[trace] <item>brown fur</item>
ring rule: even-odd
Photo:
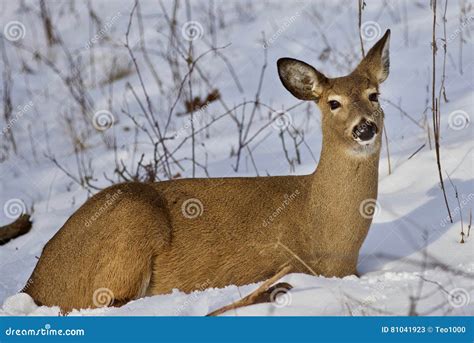
[[[383,115],[373,115],[380,106],[368,100],[366,89],[378,87],[386,72],[381,55],[388,38],[387,33],[354,72],[346,77],[327,79],[320,73],[314,74],[318,79],[308,93],[306,88],[297,90],[302,98],[317,100],[322,114],[323,145],[319,165],[312,175],[245,178],[185,179],[148,184],[126,183],[113,186],[92,197],[73,215],[47,244],[25,290],[40,304],[60,306],[64,311],[98,306],[94,299],[94,291],[104,288],[110,290],[114,300],[113,305],[120,305],[142,296],[169,293],[175,288],[188,292],[205,287],[223,287],[230,284],[241,285],[265,280],[289,262],[294,271],[340,277],[355,273],[359,250],[367,234],[371,221],[360,215],[359,206],[363,200],[377,197],[378,171],[381,131],[372,147],[362,147],[351,138],[350,130],[357,119],[370,118],[376,122],[380,130],[383,126]],[[335,114],[327,106],[328,96],[339,95],[344,106]],[[279,65],[283,84],[292,88],[297,75],[285,72],[283,65]],[[185,216],[182,207],[190,199],[198,199],[197,213]],[[310,80],[302,76],[300,81],[304,83]]]

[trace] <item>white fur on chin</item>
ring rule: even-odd
[[[371,140],[367,141],[356,140],[359,146],[348,150],[347,152],[352,156],[358,157],[361,158],[368,157],[376,152],[377,152],[378,148],[379,148],[377,142],[376,144],[377,133]]]

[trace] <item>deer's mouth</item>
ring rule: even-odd
[[[368,140],[364,140],[356,139],[356,138],[354,139],[359,145],[364,146],[369,146],[374,144],[377,136],[377,134],[376,133],[373,137]]]

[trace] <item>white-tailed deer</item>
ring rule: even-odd
[[[284,265],[290,264],[293,271],[340,277],[355,273],[360,248],[371,224],[370,216],[361,212],[361,205],[377,198],[378,169],[383,123],[383,113],[378,102],[379,84],[387,78],[389,71],[389,31],[387,31],[352,73],[344,77],[328,78],[305,62],[283,57],[278,62],[278,72],[284,86],[297,98],[316,102],[322,114],[323,141],[320,161],[315,172],[311,175],[244,178],[182,179],[149,184],[127,183],[116,185],[99,192],[74,213],[44,248],[41,257],[24,290],[39,304],[60,307],[63,311],[108,305],[118,306],[143,296],[169,293],[175,288],[188,292],[205,287],[220,287],[253,283],[269,278]]]

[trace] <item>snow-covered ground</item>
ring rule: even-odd
[[[474,201],[473,165],[474,9],[462,10],[467,1],[450,1],[446,14],[447,55],[445,88],[448,102],[441,100],[441,148],[442,168],[454,223],[449,222],[438,178],[435,150],[430,147],[424,121],[425,113],[431,130],[431,46],[432,12],[428,1],[369,1],[363,11],[364,43],[366,51],[388,27],[392,30],[390,76],[382,87],[382,103],[386,116],[385,125],[389,141],[391,174],[385,141],[380,164],[380,177],[377,213],[359,258],[360,277],[328,278],[297,274],[284,277],[294,288],[273,304],[260,304],[228,313],[234,315],[403,315],[411,314],[448,315],[474,315],[474,232],[461,244],[461,224],[466,234]],[[154,148],[143,132],[136,133],[133,122],[124,112],[131,113],[140,124],[147,125],[139,105],[129,89],[134,87],[141,102],[146,103],[137,73],[123,44],[133,1],[93,1],[92,10],[101,21],[92,21],[86,1],[73,4],[50,2],[49,10],[59,37],[80,66],[91,113],[84,116],[63,81],[44,61],[52,61],[67,74],[71,68],[60,43],[47,48],[37,2],[27,1],[24,9],[14,2],[2,0],[0,6],[2,33],[7,38],[7,26],[13,21],[21,22],[18,42],[3,41],[13,82],[11,90],[15,121],[0,121],[0,226],[12,221],[17,207],[34,207],[32,232],[0,247],[0,314],[58,315],[58,308],[36,307],[25,294],[15,295],[24,285],[35,265],[44,245],[90,194],[52,162],[51,155],[75,178],[79,179],[78,162],[93,174],[92,184],[99,188],[109,186],[117,158],[129,166],[136,166],[142,152],[149,160]],[[189,43],[180,29],[192,18],[203,35],[193,41],[195,57],[208,50],[208,44],[225,48],[219,50],[234,68],[235,81],[225,61],[213,52],[203,56],[198,65],[213,87],[219,89],[223,102],[213,101],[201,111],[195,124],[199,128],[244,100],[254,99],[266,53],[268,63],[260,96],[261,101],[279,111],[299,103],[280,85],[275,62],[280,57],[289,56],[309,62],[329,76],[343,75],[356,65],[360,52],[357,22],[357,2],[335,1],[216,1],[214,27],[209,19],[209,1],[192,1],[191,18],[184,7],[178,7],[177,39],[187,48]],[[301,163],[292,168],[286,160],[277,128],[269,123],[268,111],[261,109],[248,135],[259,134],[250,145],[255,168],[248,151],[244,150],[238,172],[234,172],[238,135],[234,120],[227,116],[213,124],[206,135],[198,134],[197,161],[206,165],[209,176],[306,174],[313,171],[317,163],[321,140],[318,112],[314,106],[301,105],[287,112],[286,118],[293,126],[304,130],[305,144],[300,145]],[[130,37],[148,94],[163,126],[176,94],[172,89],[172,72],[166,61],[169,34],[163,10],[156,1],[144,1],[140,3],[141,22],[134,16]],[[249,293],[259,285],[231,286],[221,289],[208,289],[190,294],[179,292],[136,300],[122,307],[75,311],[72,315],[204,315]],[[179,137],[168,145],[175,148],[190,132],[186,117],[173,115],[167,134]],[[444,64],[442,45],[444,1],[438,7],[437,96]],[[192,176],[190,140],[176,154],[183,167],[172,170],[184,177]],[[89,121],[93,114],[105,110],[114,116],[114,124],[105,131],[95,130]],[[138,42],[146,42],[150,58],[163,83],[158,86]],[[195,76],[194,95],[206,95],[210,87]],[[6,133],[10,129],[14,134],[18,152],[13,153]],[[124,70],[123,75],[107,82],[110,71]],[[169,15],[173,4],[166,0],[163,5]],[[73,153],[78,140],[82,142],[79,154]],[[206,176],[203,169],[197,167],[195,176]],[[117,145],[116,153],[109,147],[114,137]],[[179,101],[176,112],[185,110]],[[291,158],[295,158],[295,150],[288,149]],[[43,58],[33,57],[38,50]],[[459,192],[457,200],[452,183]],[[180,62],[182,77],[185,64]]]

